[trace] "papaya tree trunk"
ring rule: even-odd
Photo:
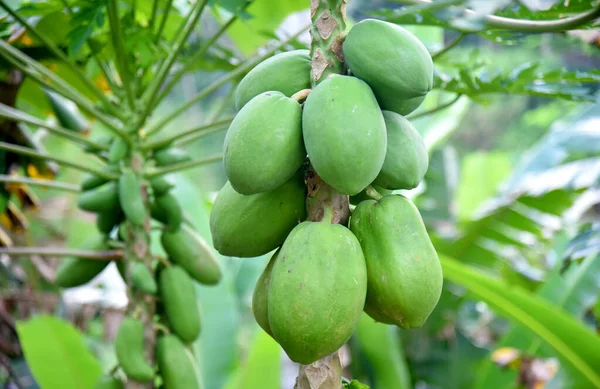
[[[331,74],[340,74],[345,72],[345,67],[342,49],[342,45],[345,37],[346,21],[346,8],[347,0],[310,0],[310,11],[312,24],[310,32],[312,37],[311,46],[311,83],[313,88]],[[350,213],[348,196],[338,192],[321,179],[311,167],[306,178],[308,188],[307,205],[308,219],[312,221],[321,221],[326,216],[331,218],[328,222],[347,225]],[[342,367],[340,357],[340,350],[309,365],[300,365],[295,389],[340,389],[342,385]]]

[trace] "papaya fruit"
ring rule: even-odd
[[[268,302],[267,304],[268,292],[272,269],[279,251],[274,253],[264,270],[257,281],[253,294],[252,301],[252,311],[256,321],[262,329],[272,337],[273,337],[268,318]]]
[[[129,146],[127,142],[120,138],[116,138],[112,143],[109,150],[108,155],[108,162],[113,164],[117,164],[127,156],[129,150]]]
[[[79,110],[74,102],[65,98],[61,95],[45,88],[44,91],[48,98],[53,111],[61,127],[76,132],[88,132],[91,127],[89,122]]]
[[[262,62],[252,69],[240,82],[235,92],[235,101],[236,109],[239,110],[247,103],[256,96],[264,92],[271,91],[275,91],[280,92],[289,97],[298,91],[310,88],[311,84],[310,78],[311,64],[310,54],[308,50],[296,50],[278,54]]]
[[[349,230],[341,225],[318,222],[303,222],[292,230],[279,252],[272,268],[267,300],[269,324],[274,337],[293,361],[304,364],[309,364],[339,349],[352,335],[362,313],[366,297],[367,279],[365,260],[359,242]]]
[[[349,197],[350,204],[354,205],[358,205],[361,202],[366,200],[373,199],[366,193],[366,189],[355,195]],[[371,184],[372,187],[381,195],[388,195],[392,193],[392,190],[387,189],[376,186],[378,185]]]
[[[197,367],[193,356],[181,341],[175,335],[166,335],[159,338],[157,344],[157,362],[160,373],[163,379],[163,384],[165,389],[201,389],[200,380],[198,376],[199,369]]]
[[[104,375],[100,377],[100,378],[95,384],[94,389],[124,389],[124,385],[122,381],[118,378],[113,376],[105,375]]]
[[[120,224],[124,220],[124,216],[121,210],[113,211],[115,210],[109,210],[104,212],[98,212],[96,220],[96,225],[99,231],[106,235],[107,235],[113,230],[115,226]]]
[[[407,114],[411,108],[416,109],[420,103],[418,98],[425,96],[433,87],[433,62],[429,53],[423,44],[410,32],[395,24],[373,19],[367,19],[358,23],[351,28],[343,44],[343,51],[345,60],[353,75],[363,80],[370,86],[378,100],[381,109],[392,111],[402,114]]]
[[[306,217],[305,202],[305,188],[301,175],[294,175],[290,180],[281,186],[271,191],[245,196],[238,193],[234,190],[229,182],[222,188],[214,202],[210,217],[210,227],[214,246],[221,255],[240,257],[255,257],[268,253],[281,245],[290,231]]]
[[[226,134],[224,144],[224,167],[231,186],[240,194],[248,195],[272,190],[282,185],[303,165],[306,155],[302,137],[302,110],[299,103],[279,92],[270,91],[260,94],[252,99],[237,113]]]
[[[139,226],[143,226],[146,220],[147,213],[142,194],[139,179],[133,171],[126,171],[119,177],[118,193],[120,205],[127,219],[135,225]]]
[[[152,273],[144,263],[140,262],[134,262],[130,267],[130,277],[134,287],[144,293],[149,294],[156,294],[158,288],[157,287],[156,282]]]
[[[112,136],[107,134],[103,134],[95,137],[92,137],[92,140],[96,143],[103,145],[109,148],[115,138]],[[87,145],[87,144],[83,146],[83,150],[91,153],[98,154],[104,151],[103,149],[99,149],[96,147],[92,145]]]
[[[157,196],[151,206],[151,214],[153,218],[165,224],[166,229],[170,231],[176,231],[180,226],[183,220],[183,212],[177,199],[171,193],[167,193],[161,196]]]
[[[88,282],[105,269],[110,261],[96,260],[78,257],[68,257],[59,266],[56,271],[55,284],[60,287],[67,288],[79,286]],[[103,250],[107,249],[105,236],[99,235],[90,237],[82,244],[81,249],[90,250]]]
[[[119,208],[119,192],[117,183],[111,181],[91,190],[85,191],[79,195],[77,201],[79,208],[90,212],[117,211]]]
[[[174,263],[180,266],[193,278],[202,284],[213,285],[217,284],[222,278],[222,270],[218,260],[212,250],[212,249],[200,235],[189,226],[184,225],[176,231],[165,229],[161,236],[161,243],[170,260]]]
[[[365,256],[368,278],[367,297],[364,310],[375,320],[405,328],[421,327],[437,304],[441,293],[443,281],[442,269],[436,252],[430,240],[421,217],[416,207],[406,198],[400,195],[389,195],[378,201],[372,200],[363,201],[355,208],[350,221],[350,228],[360,243]]]
[[[109,180],[90,173],[88,173],[83,176],[81,183],[81,191],[87,191],[93,189],[102,185],[108,182]],[[117,173],[119,170],[118,166],[113,165],[109,165],[102,168],[101,170],[110,173]]]
[[[141,321],[132,318],[126,317],[121,324],[117,332],[115,340],[115,348],[117,359],[121,368],[128,377],[136,381],[145,382],[153,379],[154,375],[154,369],[145,358],[144,349],[144,327]]]
[[[331,75],[315,87],[304,103],[302,122],[304,143],[313,167],[320,177],[338,191],[344,194],[353,195],[358,193],[373,181],[382,167],[386,149],[386,131],[383,117],[376,100],[368,85],[359,79],[349,76]]]
[[[155,151],[154,155],[156,166],[163,166],[190,161],[191,158],[187,151],[180,148],[170,147]]]
[[[394,112],[388,111],[383,111],[387,132],[387,151],[383,166],[379,174],[376,178],[373,183],[381,187],[388,189],[413,189],[421,182],[428,168],[429,161],[427,148],[420,134],[412,125],[409,120]]]
[[[175,186],[173,182],[168,178],[163,175],[161,176],[157,176],[151,179],[150,182],[153,192],[155,196],[160,196],[165,194],[171,190]]]
[[[175,265],[161,271],[159,277],[159,287],[163,305],[169,326],[177,336],[187,343],[194,341],[198,336],[200,332],[200,314],[196,300],[196,295],[193,281],[183,268]]]

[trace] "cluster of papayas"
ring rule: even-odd
[[[364,20],[350,30],[342,44],[348,75],[330,75],[311,89],[310,52],[299,50],[277,55],[254,67],[240,83],[235,93],[237,113],[225,137],[224,164],[228,181],[215,199],[210,221],[214,246],[223,256],[256,257],[276,250],[256,285],[252,309],[258,324],[281,345],[291,359],[300,363],[309,364],[337,350],[351,337],[363,310],[376,320],[405,328],[421,326],[436,305],[441,292],[442,276],[440,263],[417,209],[406,197],[392,194],[392,190],[416,188],[428,168],[427,150],[418,132],[404,116],[418,107],[432,87],[433,69],[431,56],[419,40],[407,31],[395,25],[375,20]],[[327,208],[322,221],[306,221],[306,188],[304,177],[308,167],[341,195],[350,195],[357,206],[351,216],[349,226],[331,224]]]

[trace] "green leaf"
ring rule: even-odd
[[[69,323],[58,318],[49,316],[39,316],[24,322],[19,322],[16,326],[26,359],[37,382],[43,389],[92,389],[95,383],[102,373],[102,366],[86,346],[82,334]]]
[[[600,355],[597,351],[600,347],[600,339],[566,312],[558,306],[553,305],[518,286],[512,285],[490,276],[473,267],[462,264],[455,259],[441,255],[440,257],[445,278],[449,281],[464,287],[475,297],[486,303],[499,314],[523,326],[534,333],[543,341],[553,348],[562,361],[579,374],[589,387],[600,388]]]
[[[241,364],[224,388],[225,389],[252,388],[271,389],[279,389],[281,386],[281,349],[277,342],[261,329],[258,329],[255,333],[253,341],[248,352],[246,360]]]

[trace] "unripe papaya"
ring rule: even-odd
[[[131,318],[125,318],[118,329],[115,341],[115,348],[117,359],[121,368],[129,378],[137,381],[144,382],[151,380],[154,376],[154,370],[144,357],[144,327],[141,321]]]
[[[124,220],[124,216],[121,210],[110,210],[106,211],[97,213],[96,224],[99,231],[106,235],[107,235],[112,231],[115,226],[119,224]]]
[[[300,104],[295,100],[287,97],[280,92],[268,91],[255,97],[243,107],[235,117],[227,132],[224,143],[224,165],[227,176],[232,186],[238,193],[248,195],[273,190],[287,181],[303,164],[306,156],[306,152],[303,144],[301,119],[302,111]]]
[[[179,203],[175,196],[167,192],[165,195],[157,196],[151,206],[151,214],[153,218],[165,224],[166,229],[170,231],[176,231],[180,226],[183,220],[183,212]]]
[[[127,156],[129,149],[129,147],[126,141],[120,138],[116,138],[112,143],[108,153],[108,162],[110,163],[117,164]]]
[[[197,303],[195,289],[192,280],[183,268],[175,265],[165,269],[160,272],[159,280],[160,284],[160,292],[162,300],[169,326],[177,336],[187,343],[194,341],[198,336],[200,332],[200,314]]]
[[[115,211],[119,209],[119,196],[117,182],[108,182],[98,187],[87,191],[86,191],[79,195],[77,202],[79,207],[84,210],[92,212]]]
[[[262,329],[272,337],[273,337],[268,318],[268,293],[272,269],[279,251],[279,249],[271,258],[261,275],[257,281],[253,294],[252,301],[252,310],[256,321]]]
[[[418,98],[426,95],[431,89],[433,85],[433,64],[430,54],[422,43],[410,32],[394,24],[373,19],[366,19],[353,26],[343,44],[343,51],[345,59],[353,75],[365,81],[372,89],[382,109],[396,112],[402,114],[407,114],[414,106],[415,110],[420,103]]]
[[[76,104],[72,101],[67,99],[61,95],[48,89],[44,88],[44,92],[48,97],[51,106],[58,121],[62,127],[75,132],[88,132],[90,129],[90,123],[79,110]]]
[[[83,175],[81,183],[81,187],[82,191],[87,191],[93,189],[102,185],[108,182],[109,180],[90,173]],[[101,170],[110,173],[117,173],[119,170],[118,166],[113,165],[109,165],[102,168]]]
[[[164,230],[161,236],[161,242],[164,249],[172,262],[182,267],[188,274],[199,282],[204,284],[213,285],[217,284],[222,277],[222,271],[219,262],[211,248],[201,236],[189,226],[184,225],[176,231]]]
[[[389,195],[378,201],[370,200],[361,202],[353,212],[350,223],[350,229],[359,240],[366,259],[368,280],[367,298],[364,310],[375,320],[405,328],[422,326],[438,302],[441,292],[443,281],[442,269],[436,252],[430,240],[418,210],[408,199],[399,195]]]
[[[66,288],[79,286],[88,282],[94,278],[98,274],[111,262],[102,260],[96,260],[78,257],[71,257],[64,260],[57,269],[56,273],[55,284],[60,287]],[[100,235],[90,237],[83,243],[81,248],[85,250],[105,250],[107,247],[105,241],[105,236]]]
[[[115,138],[112,136],[107,134],[103,134],[96,137],[92,137],[91,141],[92,140],[96,143],[103,145],[109,148]],[[83,146],[83,150],[97,155],[104,151],[104,149],[99,149],[92,145],[87,145],[87,144]]]
[[[113,376],[103,375],[96,383],[94,387],[94,389],[123,389],[124,385],[122,381],[118,378]]]
[[[133,284],[137,289],[144,293],[149,294],[156,294],[157,290],[156,282],[152,273],[144,263],[138,262],[134,262],[130,267],[130,277]]]
[[[187,151],[180,148],[171,147],[159,150],[154,153],[154,157],[156,162],[156,166],[164,166],[183,162],[190,161],[191,158]]]
[[[200,389],[201,385],[198,375],[199,370],[196,365],[193,355],[188,351],[183,343],[175,335],[166,335],[159,338],[157,344],[157,361],[160,373],[163,379],[163,384],[165,389]]]
[[[302,123],[305,146],[312,165],[321,178],[342,194],[356,195],[373,181],[381,169],[385,157],[386,143],[386,133],[384,120],[376,100],[368,85],[359,79],[347,76],[331,75],[317,86],[306,99],[303,111]]]
[[[289,97],[298,91],[311,87],[310,75],[311,67],[311,60],[308,50],[296,50],[278,54],[262,62],[252,69],[242,80],[239,84],[235,92],[235,101],[236,109],[239,110],[247,103],[256,96],[267,91],[278,91]]]
[[[274,337],[293,361],[304,364],[309,364],[337,350],[350,338],[354,331],[364,307],[367,283],[365,262],[359,242],[349,230],[341,225],[318,222],[303,222],[292,231],[281,248],[273,266],[268,293],[268,312],[269,324]]]
[[[288,234],[306,216],[305,203],[305,188],[301,175],[294,175],[290,180],[281,186],[271,191],[245,196],[238,193],[232,188],[229,182],[222,188],[214,202],[210,217],[210,225],[214,247],[223,255],[241,257],[255,257],[268,253],[282,244]]]
[[[383,111],[384,118],[386,123],[388,142],[386,155],[383,166],[378,176],[374,181],[375,184],[387,189],[411,189],[416,187],[422,180],[428,168],[428,154],[426,146],[420,134],[412,125],[409,120],[400,115],[390,111]]]
[[[160,196],[165,194],[171,190],[175,186],[173,182],[169,179],[163,175],[154,177],[149,181],[155,196]]]
[[[119,196],[119,202],[124,213],[127,219],[135,225],[139,226],[143,226],[146,220],[147,214],[141,190],[140,183],[136,174],[132,171],[126,171],[120,176],[118,188]]]

